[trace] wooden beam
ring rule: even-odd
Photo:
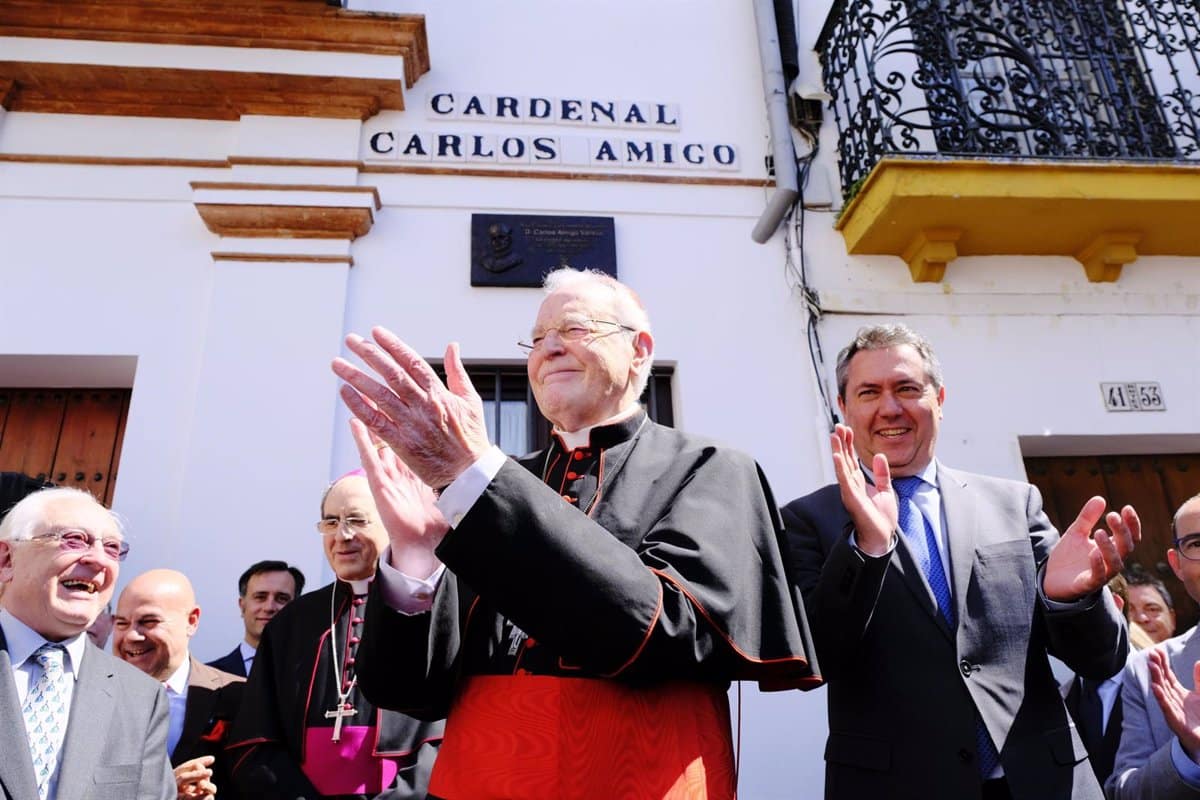
[[[270,238],[353,239],[368,233],[374,222],[371,208],[286,205],[218,204],[196,203],[196,208],[209,230],[223,237]]]
[[[237,120],[244,114],[337,118],[365,120],[382,110],[404,110],[402,85],[399,80],[186,69],[105,66],[82,64],[0,61],[0,83],[12,81],[6,108],[13,111],[227,120]]]
[[[9,36],[186,45],[284,49],[398,55],[404,58],[406,84],[411,87],[431,66],[423,15],[356,12],[330,6],[323,0],[104,0],[4,0],[0,5],[0,36]]]

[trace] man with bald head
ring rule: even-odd
[[[168,719],[166,698],[159,684],[93,646],[84,633],[112,597],[120,565],[130,549],[116,518],[90,495],[74,488],[53,488],[35,492],[16,504],[0,526],[0,582],[4,587],[0,608],[0,731],[0,800],[130,800],[169,800],[177,795],[166,754]]]
[[[168,695],[170,722],[167,743],[179,798],[210,797],[220,791],[220,798],[232,797],[233,789],[223,760],[225,735],[240,705],[244,679],[199,663],[189,652],[189,642],[197,629],[201,613],[190,580],[180,572],[158,568],[135,577],[121,593],[114,618],[113,654],[162,683]]]

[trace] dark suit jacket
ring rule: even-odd
[[[1106,721],[1103,733],[1098,744],[1089,748],[1089,758],[1099,781],[1103,785],[1113,770],[1115,756],[1121,739],[1122,721],[1123,716],[1120,684],[1118,684],[1114,704]],[[1080,696],[1083,689],[1082,680],[1078,675],[1071,679],[1065,699],[1068,710],[1080,731],[1085,731],[1086,720],[1081,719]],[[1084,736],[1085,743],[1088,743],[1088,737]]]
[[[972,800],[980,795],[980,778],[975,760],[977,722],[981,717],[1001,754],[1001,762],[1014,800],[1059,800],[1102,797],[1083,745],[1067,713],[1046,656],[1052,652],[1084,677],[1105,678],[1121,669],[1128,647],[1123,621],[1106,589],[1086,607],[1049,613],[1037,595],[1038,569],[1059,537],[1042,511],[1040,494],[1030,485],[952,470],[938,464],[937,474],[946,523],[950,573],[958,623],[952,631],[941,616],[925,577],[901,535],[890,555],[868,558],[848,543],[852,525],[834,484],[785,506],[790,570],[804,596],[819,660],[828,685],[829,738],[825,752],[827,799],[892,798]]]
[[[240,706],[245,683],[244,679],[202,664],[192,657],[183,727],[180,738],[171,757],[171,766],[177,766],[189,760],[206,755],[215,756],[213,780],[223,800],[236,797],[232,781],[229,776],[229,762],[224,749],[232,723]]]
[[[133,667],[96,648],[89,640],[77,676],[61,761],[57,800],[175,800],[176,788],[166,750],[168,723],[168,702],[160,684]],[[0,743],[0,800],[38,800],[32,762],[12,675],[12,666],[3,633],[0,632]]]
[[[247,677],[244,660],[241,653],[240,644],[234,648],[232,652],[213,661],[207,662],[207,666],[214,668],[218,670],[244,679]]]

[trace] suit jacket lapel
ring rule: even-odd
[[[111,718],[116,707],[113,684],[115,676],[103,653],[88,641],[74,690],[70,717],[63,749],[57,795],[57,800],[84,800],[96,767],[100,762],[104,740],[103,732],[110,729]]]
[[[13,678],[12,665],[3,632],[0,630],[0,720],[6,721],[0,728],[0,774],[0,785],[12,800],[37,800],[36,782],[21,710]]]
[[[937,466],[938,486],[941,497],[946,527],[944,531],[950,563],[949,567],[952,583],[951,589],[960,631],[967,622],[967,591],[975,562],[975,554],[979,536],[976,509],[965,476],[954,470],[945,467],[939,462]]]
[[[901,581],[912,594],[916,602],[947,637],[953,639],[952,633],[945,619],[941,614],[926,575],[914,555],[903,533],[898,533],[896,546],[893,551],[891,570],[897,573]]]
[[[183,728],[172,758],[173,764],[177,765],[179,760],[176,756],[187,755],[198,741],[212,715],[216,697],[216,691],[220,685],[216,671],[196,661],[193,656],[191,660]]]
[[[1200,660],[1200,636],[1196,635],[1194,627],[1190,632],[1180,651],[1170,659],[1172,669],[1181,683],[1188,689],[1194,689],[1193,670],[1194,664]]]

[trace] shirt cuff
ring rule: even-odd
[[[1200,789],[1200,766],[1193,762],[1183,750],[1178,738],[1173,738],[1171,744],[1171,758],[1175,769],[1184,783],[1193,788]]]
[[[452,528],[457,526],[490,484],[508,458],[499,448],[494,445],[442,491],[436,505]]]
[[[848,538],[848,543],[859,553],[865,558],[882,558],[890,556],[897,544],[898,536],[894,533],[889,547],[884,553],[877,555],[871,555],[860,549],[857,544],[856,537],[856,531],[851,531]]]
[[[410,616],[429,611],[432,606],[434,594],[446,567],[442,563],[426,580],[409,576],[390,565],[391,546],[389,545],[382,554],[379,563],[379,579],[381,596],[386,604],[393,609]]]
[[[1096,601],[1103,589],[1097,591],[1070,602],[1063,602],[1052,600],[1046,596],[1043,585],[1045,569],[1044,563],[1037,574],[1037,592],[1039,599],[1047,611],[1053,613],[1059,613],[1083,611],[1091,607]]]

